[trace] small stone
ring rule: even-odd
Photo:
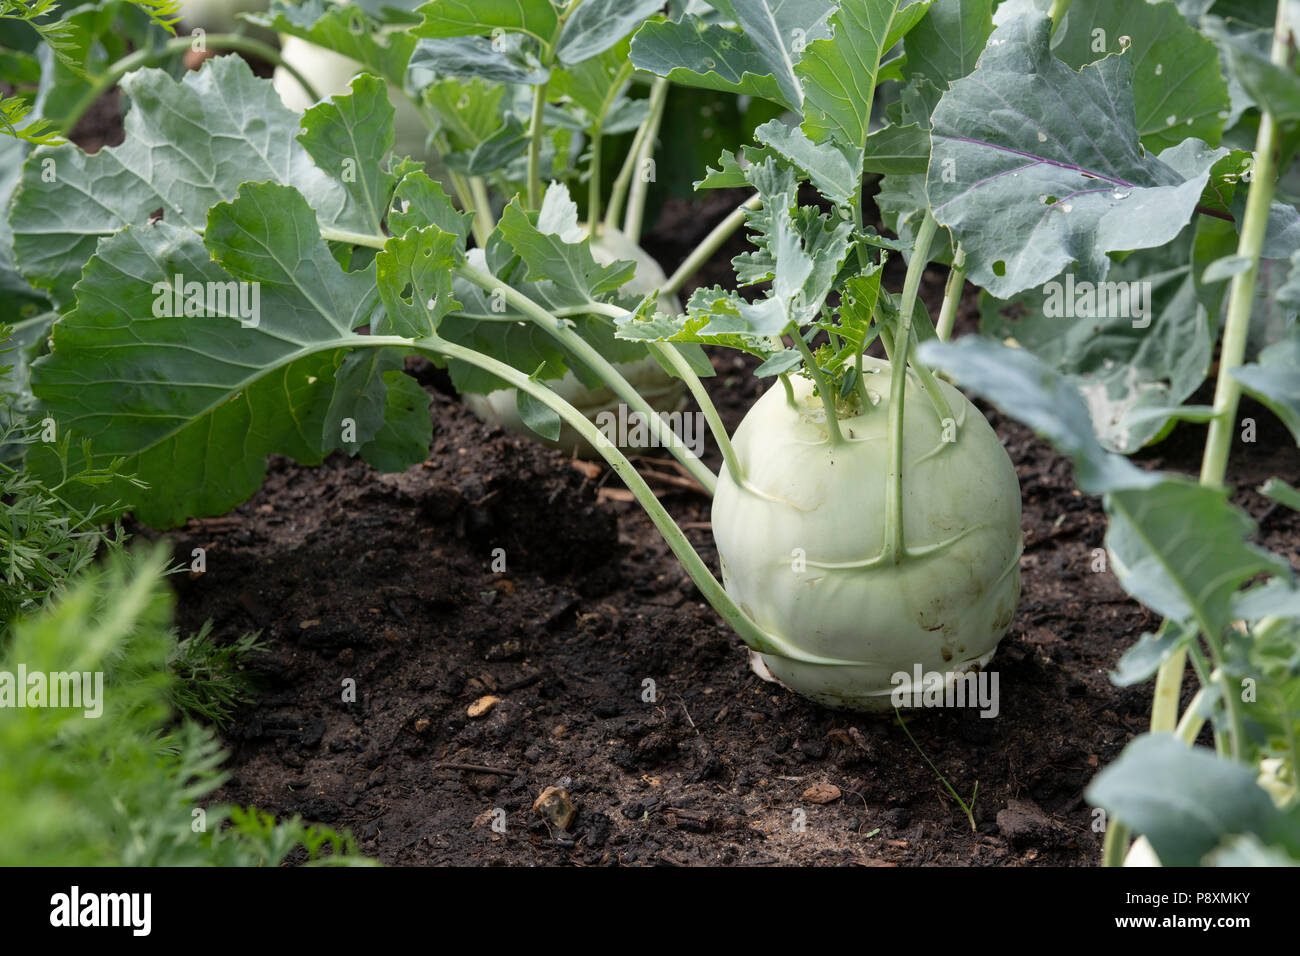
[[[488,715],[495,707],[500,702],[500,698],[490,695],[482,696],[467,708],[467,715],[471,718],[479,718]]]
[[[577,811],[567,791],[563,788],[551,786],[543,790],[533,804],[533,811],[559,829],[567,831],[572,823]]]
[[[832,784],[818,783],[806,789],[802,795],[802,799],[806,802],[819,805],[831,803],[841,798],[842,792],[838,787]]]

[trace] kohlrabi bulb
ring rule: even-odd
[[[889,428],[890,365],[864,357],[865,383],[879,401],[860,415],[838,421],[845,442],[830,444],[823,407],[807,378],[792,377],[796,402],[792,408],[782,386],[771,387],[752,407],[734,434],[734,447],[747,481],[742,488],[724,467],[712,507],[712,526],[727,592],[759,626],[818,656],[857,663],[853,666],[804,663],[769,655],[753,655],[754,670],[823,705],[863,710],[888,710],[894,690],[911,690],[915,673],[949,676],[986,665],[1013,618],[1020,590],[1021,502],[1017,478],[1009,456],[985,419],[957,389],[939,382],[956,422],[943,422],[912,373],[907,376],[903,447],[902,524],[906,556],[899,563],[880,559],[889,524],[885,493],[890,473]]]

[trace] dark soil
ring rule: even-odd
[[[316,470],[273,459],[264,489],[234,513],[169,533],[179,558],[205,547],[207,573],[177,578],[179,626],[188,633],[211,617],[219,640],[259,630],[270,651],[253,659],[260,691],[225,733],[233,776],[218,797],[353,831],[365,852],[391,864],[637,864],[1092,865],[1101,847],[1083,788],[1146,723],[1150,686],[1116,689],[1106,676],[1124,650],[1160,621],[1127,598],[1110,572],[1094,569],[1106,526],[1098,501],[1076,492],[1070,465],[1023,427],[987,409],[1017,468],[1024,502],[1023,598],[993,665],[1000,675],[1001,714],[985,720],[974,710],[921,710],[907,717],[911,734],[957,792],[974,798],[975,828],[894,719],[829,712],[751,674],[745,649],[711,610],[615,477],[480,424],[456,402],[444,377],[419,363],[410,368],[434,395],[435,442],[428,461],[400,475],[381,475],[338,455]],[[1261,521],[1260,541],[1300,565],[1300,519],[1252,490],[1268,477],[1300,475],[1300,455],[1279,422],[1249,402],[1241,414],[1258,420],[1258,441],[1233,448],[1237,500]],[[671,201],[645,245],[670,270],[742,196],[716,192],[695,205]],[[719,352],[709,389],[732,430],[759,392],[747,362]],[[706,498],[664,484],[664,500],[706,560],[716,565]],[[1204,429],[1183,426],[1144,459],[1150,466],[1196,472]],[[106,97],[83,119],[76,138],[89,150],[121,140],[116,100]],[[578,811],[566,831],[533,812],[536,796],[549,786],[565,787]],[[729,259],[744,246],[738,236],[696,276],[696,285],[731,281]],[[922,293],[936,311],[945,270],[929,272]],[[487,695],[500,700],[487,714],[470,718],[470,707]],[[974,328],[974,301],[963,309],[958,330]],[[508,569],[493,571],[494,549],[504,549]]]
[[[643,514],[606,469],[584,469],[558,454],[480,424],[455,401],[440,374],[424,366],[411,367],[434,394],[435,443],[428,461],[404,474],[382,475],[340,456],[313,470],[275,459],[263,491],[233,514],[171,533],[179,556],[206,547],[208,572],[177,583],[183,631],[212,617],[221,636],[259,629],[271,650],[254,665],[264,689],[227,732],[233,777],[220,798],[353,830],[365,851],[391,864],[642,864],[1091,865],[1101,846],[1082,790],[1146,722],[1150,686],[1116,689],[1106,676],[1122,652],[1159,620],[1126,597],[1111,573],[1093,570],[1106,525],[1098,501],[1076,492],[1070,465],[1017,423],[988,411],[1016,466],[1024,498],[1023,598],[993,665],[1000,675],[1001,714],[986,720],[974,710],[923,710],[908,718],[915,740],[958,792],[974,799],[976,830],[894,719],[826,711],[750,674],[746,650],[705,603]],[[1258,441],[1233,449],[1238,500],[1262,522],[1260,540],[1300,564],[1300,519],[1251,490],[1269,476],[1300,473],[1295,445],[1268,412],[1247,404],[1242,414],[1259,420]],[[670,265],[733,201],[724,195],[696,211],[670,205],[650,246]],[[744,362],[719,352],[710,390],[732,429],[759,392]],[[715,563],[706,498],[666,487],[664,499],[705,559]],[[1151,466],[1195,472],[1203,430],[1185,426],[1145,458]],[[548,785],[566,788],[578,811],[567,832],[543,820],[532,803]],[[699,281],[726,281],[726,249]],[[924,284],[930,302],[942,295],[943,270],[935,269]],[[469,717],[470,706],[487,695],[500,700],[484,717]],[[496,548],[505,549],[507,571],[493,572]],[[655,700],[643,699],[646,679],[655,681]]]

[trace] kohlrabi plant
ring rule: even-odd
[[[1158,632],[1146,634],[1122,658],[1111,679],[1125,686],[1155,678],[1150,727],[1096,778],[1086,794],[1105,814],[1105,862],[1141,865],[1296,864],[1300,849],[1300,595],[1290,561],[1250,542],[1254,521],[1228,500],[1230,451],[1239,434],[1238,405],[1243,390],[1273,410],[1300,443],[1300,341],[1296,326],[1295,275],[1283,258],[1295,259],[1297,211],[1284,193],[1296,156],[1300,95],[1295,56],[1298,20],[1294,4],[1279,3],[1262,45],[1258,28],[1205,16],[1199,35],[1167,5],[1132,5],[1143,23],[1167,22],[1187,36],[1178,75],[1147,127],[1141,121],[1144,90],[1136,84],[1139,124],[1117,137],[1112,121],[1079,107],[1071,121],[1077,135],[1041,123],[1034,148],[1024,117],[1040,118],[1028,93],[1001,111],[987,98],[998,86],[955,83],[935,110],[930,199],[966,203],[958,185],[936,189],[934,161],[950,150],[978,165],[976,191],[1012,169],[1043,184],[1097,231],[1146,188],[1184,190],[1167,172],[1151,166],[1169,185],[1138,186],[1137,164],[1152,161],[1140,144],[1168,144],[1159,161],[1201,153],[1200,168],[1182,200],[1195,223],[1173,213],[1174,193],[1116,238],[1126,247],[1145,247],[1109,269],[1148,288],[1160,287],[1156,300],[1125,314],[1076,311],[1083,298],[1069,297],[1070,312],[1052,314],[1045,301],[1062,287],[1034,290],[1013,329],[1028,328],[1034,352],[975,338],[923,346],[923,356],[1045,435],[1074,460],[1080,490],[1103,496],[1109,523],[1106,544],[1111,566],[1126,591],[1165,618]],[[1208,423],[1200,480],[1140,469],[1102,446],[1131,451],[1174,419]],[[1067,260],[1039,265],[1050,245],[1018,246],[954,215],[950,226],[966,251],[1000,242],[1005,270],[980,276],[997,295],[1024,295],[1023,280],[1006,281],[1032,262],[1037,283]],[[1175,119],[1215,139],[1234,114],[1192,94],[1222,87],[1219,72],[1202,68],[1215,51],[1212,37],[1240,88],[1237,115],[1249,113],[1255,148],[1248,153],[1211,150],[1173,125]],[[1161,76],[1143,47],[1156,35],[1134,33],[1121,54],[1082,68],[1079,79],[1096,78],[1095,104],[1102,107],[1133,70]],[[1177,404],[1201,383],[1222,303],[1224,307],[1213,401],[1208,407]],[[1087,19],[1106,3],[1074,3],[1057,53],[1071,63],[1069,33],[1103,29]],[[987,108],[981,137],[948,133],[962,106]],[[1300,496],[1279,477],[1259,489],[1282,507],[1300,507]],[[1036,211],[1041,238],[1070,230],[1071,219]],[[1087,279],[1106,294],[1107,260],[1097,259]],[[1069,317],[1092,328],[1047,334],[1047,324]],[[1098,358],[1136,349],[1135,362],[1110,369]],[[1180,694],[1189,661],[1198,687],[1185,707]],[[1030,197],[1011,195],[1006,214],[1033,208]],[[1085,172],[1087,155],[1107,160],[1109,173]],[[1192,746],[1208,722],[1214,750]],[[1087,90],[1050,65],[1064,88]],[[1192,111],[1157,122],[1175,103]],[[976,74],[993,64],[989,53]]]
[[[89,156],[71,145],[42,145],[25,158],[0,245],[0,265],[47,310],[53,333],[28,336],[18,392],[70,445],[28,447],[25,466],[39,476],[113,460],[150,486],[135,516],[158,527],[227,511],[257,491],[273,452],[311,465],[340,450],[390,472],[424,461],[431,445],[430,398],[402,369],[410,353],[446,367],[462,393],[512,391],[517,420],[550,441],[566,427],[625,482],[705,598],[752,650],[755,671],[829,706],[885,710],[936,671],[946,683],[986,666],[1013,618],[1020,589],[1020,495],[1012,462],[982,414],[932,364],[1047,434],[1075,461],[1081,490],[1106,495],[1111,564],[1124,586],[1169,621],[1123,658],[1120,680],[1158,678],[1152,730],[1095,782],[1091,797],[1110,812],[1107,859],[1123,858],[1130,830],[1144,835],[1164,863],[1296,853],[1297,601],[1289,564],[1246,543],[1250,525],[1223,490],[1237,398],[1244,387],[1300,431],[1292,258],[1300,241],[1300,218],[1285,192],[1300,105],[1286,6],[1262,55],[1259,28],[1203,15],[1212,4],[1055,0],[724,0],[663,4],[604,0],[329,4],[276,5],[256,23],[348,56],[363,68],[342,91],[295,113],[236,56],[219,56],[179,79],[153,68],[121,76],[125,142]],[[640,252],[649,159],[671,83],[765,102],[779,115],[699,173],[698,189],[739,188],[749,194],[667,278]],[[590,419],[572,383],[626,406],[711,495],[721,583],[623,452]],[[724,464],[716,476],[654,410],[648,385],[628,365],[649,358],[695,399]],[[1201,484],[1141,469],[1118,455],[1159,439],[1176,420],[1211,422]],[[731,436],[701,382],[714,371],[703,347],[743,352],[769,386]],[[673,298],[740,226],[751,243],[733,262],[737,282]],[[395,153],[393,89],[416,104],[431,130],[429,155]],[[986,335],[949,346],[966,279],[982,290]],[[951,266],[936,317],[921,302],[922,275],[933,261]],[[1207,376],[1222,315],[1222,344],[1214,406],[1183,404]],[[1178,691],[1188,659],[1203,687],[1179,718]],[[75,491],[89,503],[125,497],[112,480]],[[1211,720],[1220,756],[1187,746]],[[612,135],[631,137],[606,178]],[[1238,683],[1249,678],[1259,697],[1247,708]],[[1268,493],[1294,502],[1296,492],[1277,482]]]
[[[630,260],[636,268],[621,290],[627,295],[659,294],[666,312],[681,309],[675,295],[690,273],[666,277],[660,265],[639,246],[658,135],[667,101],[669,81],[636,70],[627,55],[632,31],[663,5],[654,1],[533,4],[508,14],[460,3],[349,5],[310,1],[300,5],[276,2],[268,12],[248,19],[281,32],[284,64],[276,70],[275,83],[287,105],[302,110],[313,102],[287,70],[296,65],[313,88],[327,95],[345,93],[353,76],[365,69],[385,77],[397,112],[396,154],[424,158],[460,208],[468,213],[477,245],[485,250],[498,216],[511,201],[530,215],[540,212],[546,183],[565,184],[580,204],[580,228],[599,264]],[[680,410],[686,389],[639,344],[614,340],[609,317],[596,317],[601,326],[577,329],[632,388],[614,389],[579,356],[538,353],[534,371],[541,380],[555,379],[559,393],[591,418],[635,393],[648,403],[642,412]],[[468,407],[484,420],[536,436],[524,421],[517,390],[454,361],[450,372]],[[504,299],[484,300],[480,289],[458,286],[457,295],[481,322],[517,323],[527,318]],[[564,428],[552,444],[594,452],[572,429]],[[479,335],[498,337],[507,330],[480,325]]]

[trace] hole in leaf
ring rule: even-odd
[[[1006,274],[1006,264],[1004,260],[998,260],[993,263],[992,269],[995,275],[999,277],[1004,277]]]
[[[408,304],[413,304],[413,288],[412,284],[408,282],[404,287],[399,296],[400,299]]]

